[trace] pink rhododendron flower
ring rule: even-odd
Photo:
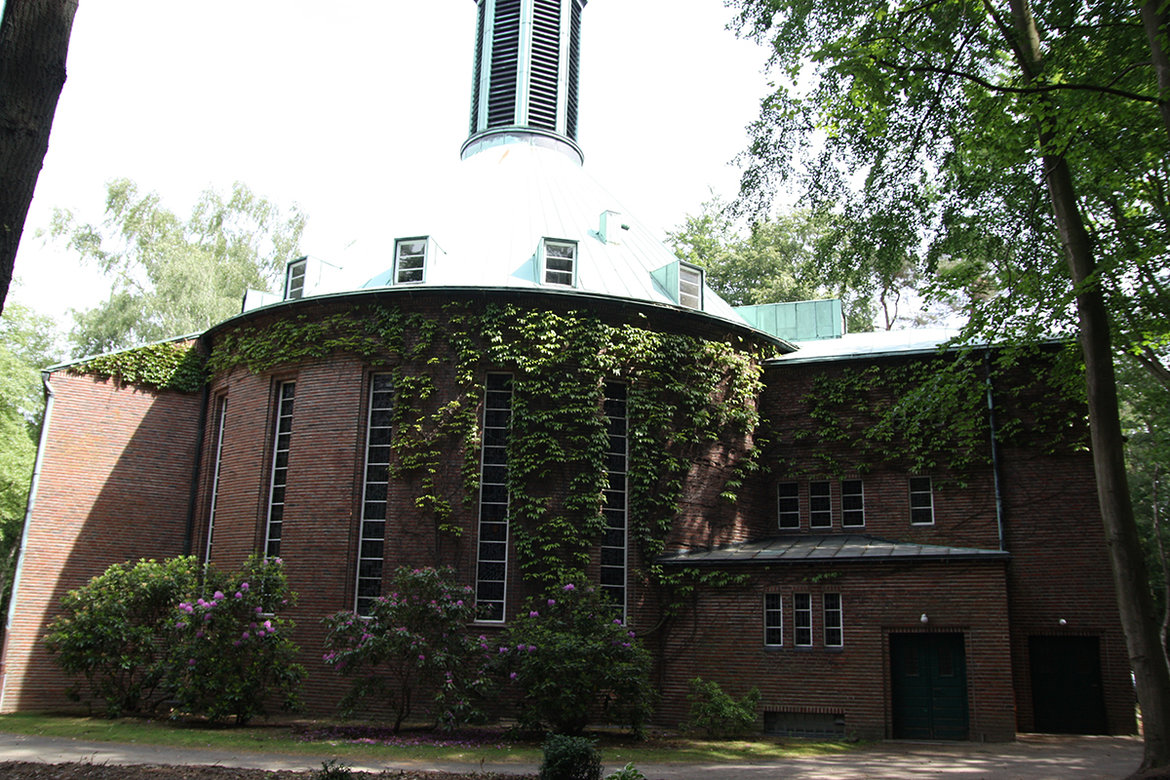
[[[531,618],[535,618],[539,617],[539,612],[534,610],[529,612],[529,617]]]
[[[574,585],[570,583],[571,584],[566,584],[563,588],[564,591],[568,591],[570,592],[575,590],[575,586]]]

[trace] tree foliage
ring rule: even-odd
[[[99,225],[78,222],[69,210],[55,210],[49,235],[66,241],[68,247],[113,279],[110,297],[94,309],[76,313],[72,336],[75,356],[94,354],[203,330],[238,312],[246,289],[270,290],[280,277],[286,263],[297,256],[305,218],[295,206],[286,211],[237,182],[227,198],[212,190],[203,192],[186,221],[165,207],[157,193],[142,194],[135,183],[125,178],[108,183],[104,222]]]
[[[1143,708],[1146,751],[1143,766],[1170,766],[1170,675],[1159,643],[1126,481],[1113,366],[1114,350],[1132,356],[1169,390],[1170,298],[1170,107],[1170,8],[1156,0],[1128,4],[1107,0],[935,0],[880,3],[808,0],[734,0],[741,32],[770,44],[782,82],[765,100],[745,158],[744,207],[766,207],[779,184],[798,177],[813,204],[834,204],[842,218],[863,229],[885,256],[913,255],[921,266],[936,271],[940,288],[964,291],[970,302],[971,330],[1015,338],[1075,333],[1081,340],[1099,497],[1129,651]]]
[[[0,320],[0,614],[6,612],[17,557],[44,406],[44,394],[40,370],[56,360],[55,330],[53,321],[17,304],[9,304]]]

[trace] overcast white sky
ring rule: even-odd
[[[280,205],[298,204],[309,218],[302,249],[365,278],[388,263],[392,239],[405,228],[395,225],[395,208],[412,197],[412,183],[457,165],[460,146],[467,136],[475,13],[473,0],[81,0],[72,31],[67,80],[57,110],[49,148],[19,251],[13,299],[58,318],[67,330],[69,307],[86,308],[105,297],[109,285],[70,254],[35,237],[56,207],[70,208],[83,220],[101,220],[106,181],[125,176],[160,194],[165,204],[185,218],[198,193],[210,186],[226,193],[237,179]],[[732,13],[718,0],[592,0],[584,11],[580,133],[586,168],[643,224],[666,231],[698,208],[711,191],[733,196],[739,177],[728,163],[746,144],[746,128],[766,90],[764,50],[724,29]]]

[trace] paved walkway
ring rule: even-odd
[[[1017,742],[992,744],[883,742],[843,754],[812,758],[799,758],[767,763],[668,764],[639,766],[649,780],[759,780],[769,778],[833,780],[939,778],[943,780],[1007,779],[1038,780],[1066,780],[1072,778],[1125,778],[1139,765],[1143,750],[1139,739],[1131,737],[1073,737],[1023,734]],[[54,763],[81,761],[109,764],[184,764],[267,769],[309,770],[318,768],[330,755],[306,756],[84,741],[0,733],[0,759]],[[370,771],[394,770],[491,771],[506,773],[537,773],[537,766],[522,764],[478,765],[397,761],[381,764],[362,762],[351,764],[355,770]],[[607,763],[607,773],[621,766]]]

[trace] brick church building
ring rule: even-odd
[[[232,568],[254,551],[281,557],[299,602],[291,612],[308,675],[304,697],[314,712],[330,713],[345,684],[320,661],[324,617],[341,609],[364,610],[381,592],[383,574],[399,566],[450,565],[476,592],[479,632],[499,632],[550,571],[573,571],[595,583],[653,653],[662,724],[686,718],[688,681],[700,675],[735,695],[760,688],[760,729],[779,734],[1005,741],[1020,731],[1126,734],[1135,731],[1133,693],[1079,407],[1044,380],[1058,346],[1042,345],[1009,366],[999,348],[941,348],[951,334],[934,331],[846,334],[836,300],[732,308],[707,286],[703,269],[679,260],[586,174],[576,136],[582,0],[479,0],[471,123],[459,179],[419,224],[391,224],[385,271],[354,291],[329,289],[327,270],[311,258],[290,263],[282,296],[249,293],[242,313],[195,336],[53,368],[47,373],[48,403],[3,653],[0,712],[66,708],[66,682],[40,642],[62,596],[115,562],[189,554]],[[194,384],[133,369],[161,356],[200,372]]]

